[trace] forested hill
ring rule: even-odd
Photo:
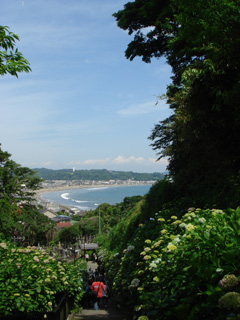
[[[131,179],[137,181],[155,181],[163,179],[165,173],[156,173],[158,172],[150,173],[140,173],[129,171],[130,172],[120,171],[112,171],[104,169],[98,170],[77,170],[73,171],[72,169],[65,169],[57,170],[42,168],[38,168],[33,170],[37,172],[36,176],[45,180],[101,180],[105,181],[114,180],[126,180]]]

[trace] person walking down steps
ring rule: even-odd
[[[109,290],[107,285],[107,281],[102,277],[101,278],[102,283],[103,281],[105,291],[102,292],[103,295],[100,301],[100,308],[103,309],[107,309],[108,307],[108,306]]]
[[[92,281],[88,283],[86,287],[86,291],[90,290],[91,294],[90,299],[90,304],[85,300],[83,305],[80,308],[78,312],[72,314],[72,317],[68,320],[132,320],[132,315],[128,313],[126,309],[116,305],[115,301],[112,300],[109,289],[107,285],[107,281],[104,276],[104,269],[100,268],[98,263],[93,261],[88,261],[86,271],[91,273],[90,275],[88,272],[89,280]],[[97,292],[96,298],[94,298],[94,304],[92,300],[93,300],[92,289]],[[96,270],[96,277],[91,271]],[[107,295],[104,299],[104,290]],[[103,280],[105,280],[106,290],[104,285]],[[91,282],[94,282],[90,285],[90,284]]]
[[[94,310],[98,310],[100,307],[100,302],[103,296],[103,291],[107,296],[107,292],[105,291],[105,287],[103,282],[101,281],[100,277],[97,276],[95,280],[92,284],[91,288],[92,292],[92,296],[94,305]]]

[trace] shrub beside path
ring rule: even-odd
[[[121,309],[117,308],[117,307],[111,299],[109,299],[108,302],[108,309],[103,310],[85,309],[84,308],[79,310],[78,312],[71,316],[70,320],[131,320],[132,318],[124,314],[124,313]],[[88,271],[90,267],[94,272],[96,268],[97,269],[98,265],[97,263],[90,261],[87,264]]]

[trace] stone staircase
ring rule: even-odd
[[[116,306],[114,302],[110,299],[108,301],[108,308],[103,310],[85,309],[80,309],[77,313],[73,314],[71,314],[68,318],[68,320],[132,320],[132,317],[129,316],[124,314],[123,310],[122,310]],[[96,268],[97,269],[98,265],[97,263],[90,261],[87,264],[88,271],[90,267],[94,272]]]

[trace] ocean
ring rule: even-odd
[[[122,202],[125,197],[130,197],[139,195],[142,196],[148,193],[149,190],[152,185],[131,185],[129,186],[93,187],[89,188],[60,191],[42,194],[41,197],[49,202],[64,205],[64,206],[77,208],[80,210],[92,210],[96,209],[99,205],[103,203],[107,203],[113,205]]]

